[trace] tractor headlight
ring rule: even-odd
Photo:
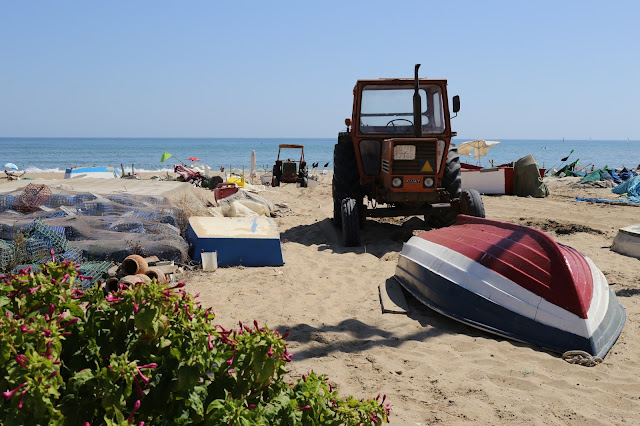
[[[429,188],[433,186],[434,182],[435,181],[431,178],[428,178],[428,177],[424,179],[424,186],[425,188]]]
[[[392,185],[394,188],[398,188],[402,187],[402,178],[398,177],[396,177],[392,179]]]

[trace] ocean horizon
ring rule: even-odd
[[[0,141],[0,164],[13,163],[21,170],[32,173],[63,173],[67,168],[82,166],[103,166],[124,167],[130,173],[132,165],[139,172],[158,172],[173,171],[173,165],[183,162],[190,163],[189,158],[199,158],[199,163],[209,165],[212,169],[227,168],[250,170],[251,152],[256,151],[256,166],[258,170],[270,170],[277,158],[279,144],[299,144],[304,146],[305,159],[309,165],[318,161],[320,168],[332,169],[333,165],[333,148],[337,138],[77,138],[38,138],[26,137],[22,138],[2,137]],[[516,161],[532,153],[541,168],[557,168],[565,163],[560,160],[569,155],[568,163],[578,160],[578,165],[599,168],[605,166],[612,168],[622,167],[635,168],[640,164],[640,141],[620,140],[552,140],[530,139],[503,139],[501,144],[491,148],[486,156],[478,160],[468,156],[461,156],[461,161],[487,167]],[[300,151],[286,150],[280,155],[284,159],[300,159]],[[173,155],[167,161],[161,162],[162,154],[166,151]],[[470,139],[456,137],[453,142],[457,145]]]

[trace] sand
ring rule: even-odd
[[[559,179],[549,182],[551,196],[541,199],[506,196],[483,196],[487,217],[536,227],[589,256],[604,273],[627,312],[627,322],[620,337],[601,365],[590,367],[568,364],[558,355],[525,344],[509,341],[450,320],[408,298],[410,314],[382,314],[377,287],[392,278],[402,243],[426,227],[419,217],[367,221],[361,248],[344,248],[339,244],[339,234],[331,223],[332,209],[330,173],[306,189],[288,183],[261,193],[274,202],[289,204],[291,212],[275,220],[280,227],[285,266],[261,268],[232,267],[210,272],[196,272],[186,277],[187,287],[206,306],[212,306],[221,325],[232,327],[255,320],[281,332],[290,331],[289,348],[295,355],[288,367],[291,377],[311,371],[327,374],[341,393],[363,398],[386,394],[392,406],[391,422],[395,424],[469,424],[582,425],[637,424],[640,418],[640,343],[638,319],[640,315],[640,260],[613,253],[609,248],[619,228],[640,222],[640,207],[575,202],[575,196],[613,198],[609,189],[574,189],[569,186],[575,179]]]

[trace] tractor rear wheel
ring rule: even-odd
[[[275,187],[280,186],[280,184],[282,176],[282,172],[281,167],[280,168],[277,164],[273,166],[272,173],[272,186]]]
[[[445,189],[450,194],[450,200],[460,198],[461,194],[461,167],[457,147],[450,147],[447,155],[447,159],[441,187]],[[458,212],[454,210],[451,210],[441,215],[437,215],[429,216],[427,221],[431,227],[439,228],[449,226],[455,223]]]
[[[483,218],[485,217],[485,211],[483,201],[479,191],[472,189],[462,191],[461,195],[460,204],[460,214],[463,214]]]
[[[349,135],[340,135],[339,139],[339,143],[335,145],[334,152],[334,174],[332,184],[332,193],[334,205],[334,215],[333,220],[335,225],[339,226],[342,222],[341,208],[343,200],[347,198],[362,199],[360,193],[360,178],[354,148]]]
[[[341,208],[343,241],[343,245],[347,247],[354,247],[360,245],[360,230],[359,207],[356,200],[352,198],[347,198],[342,201]]]

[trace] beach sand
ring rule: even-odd
[[[294,357],[287,369],[293,378],[311,370],[328,375],[341,394],[364,398],[385,394],[392,408],[390,421],[394,424],[469,424],[582,425],[637,424],[640,414],[640,366],[636,357],[640,352],[639,324],[640,312],[640,260],[613,253],[609,248],[619,228],[640,222],[639,207],[576,202],[575,196],[613,198],[609,188],[574,189],[568,185],[576,179],[557,179],[549,182],[551,196],[542,199],[507,196],[483,196],[487,217],[536,227],[589,256],[604,273],[627,312],[627,322],[620,337],[601,365],[590,367],[568,364],[560,356],[523,343],[506,340],[448,319],[408,298],[410,314],[382,314],[377,287],[392,278],[402,244],[426,227],[420,218],[369,219],[362,235],[363,246],[345,249],[339,242],[340,235],[332,224],[331,173],[305,189],[289,183],[260,193],[274,202],[288,204],[292,211],[275,220],[280,228],[285,265],[277,268],[228,267],[212,272],[195,272],[185,277],[189,291],[206,307],[212,306],[218,323],[226,327],[237,327],[238,320],[251,325],[254,319],[272,329],[291,332],[287,340]]]

